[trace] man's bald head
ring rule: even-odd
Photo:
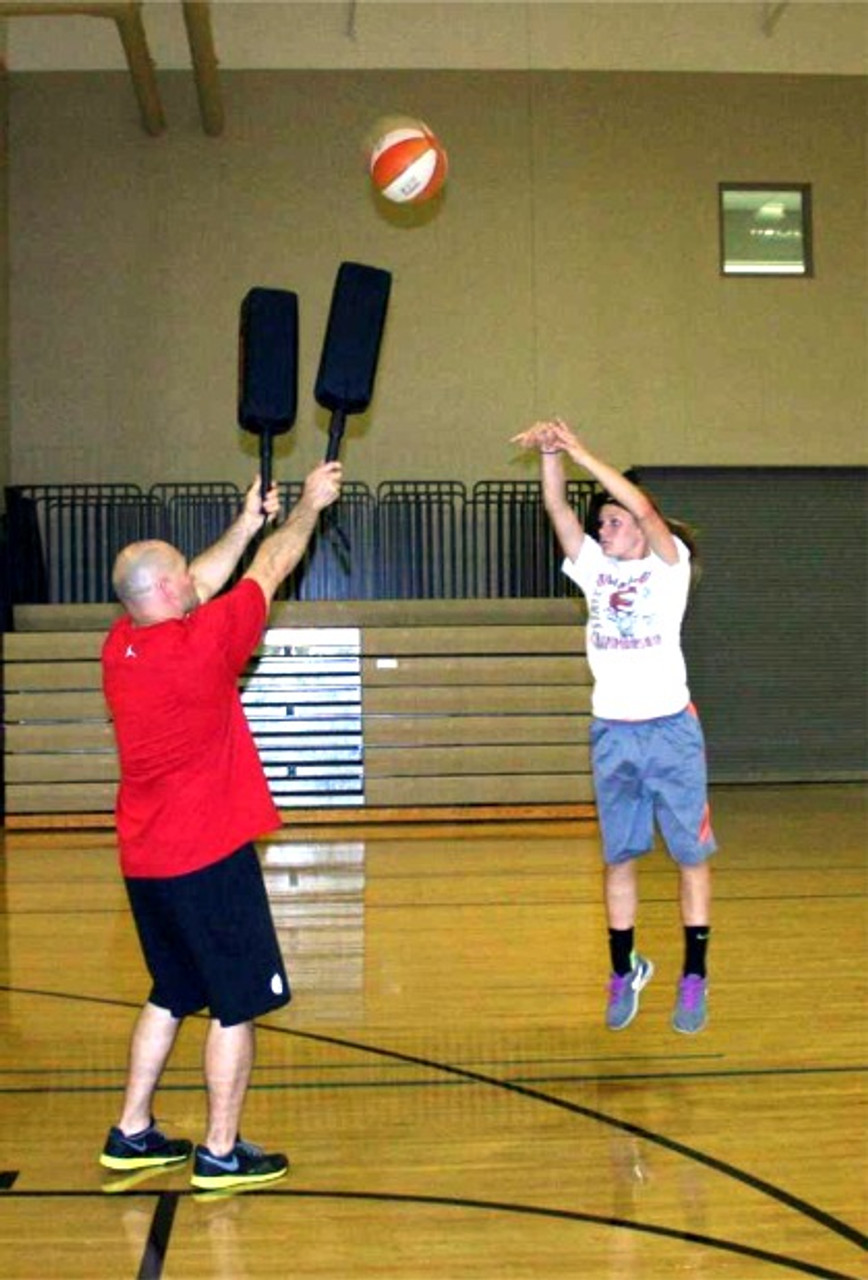
[[[165,587],[185,578],[187,574],[186,562],[181,552],[167,542],[156,539],[131,543],[119,553],[115,561],[112,574],[112,585],[120,601],[137,621],[158,621],[165,617],[181,616],[195,605],[188,593],[182,607],[174,608],[167,602]]]

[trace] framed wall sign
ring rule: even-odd
[[[720,270],[723,275],[813,276],[811,205],[811,187],[807,184],[720,183],[719,188],[720,251]]]

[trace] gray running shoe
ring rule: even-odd
[[[676,1002],[672,1017],[672,1028],[680,1033],[691,1034],[701,1031],[707,1023],[707,979],[691,974],[681,978],[679,982]]]
[[[637,1013],[639,1005],[639,994],[653,975],[654,967],[651,961],[636,954],[634,966],[627,975],[612,974],[610,979],[609,994],[606,1016],[606,1026],[612,1030],[620,1030],[628,1026]]]

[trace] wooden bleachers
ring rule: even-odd
[[[358,716],[358,749],[336,753],[359,764],[334,766],[330,780],[327,747],[319,746],[316,767],[287,767],[289,794],[276,797],[282,815],[295,821],[523,816],[580,818],[593,816],[588,744],[590,681],[584,654],[584,606],[581,600],[524,600],[301,602],[274,605],[260,656],[251,669],[251,689],[261,684],[269,653],[296,653],[286,642],[303,633],[305,705],[319,697],[318,717],[297,731],[293,746],[315,741],[310,727],[326,730],[333,713]],[[110,826],[117,778],[117,763],[112,733],[101,691],[99,657],[102,637],[118,611],[111,605],[17,606],[14,630],[3,637],[5,826]],[[356,705],[332,708],[334,662],[306,641],[355,635],[357,658],[341,661],[356,665],[358,693],[342,691],[339,697]],[[275,664],[290,668],[300,660],[292,656]],[[295,775],[314,774],[307,782]]]

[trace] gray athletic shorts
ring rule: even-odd
[[[604,862],[611,865],[638,858],[653,848],[655,823],[672,858],[681,865],[699,865],[717,849],[710,822],[705,747],[701,725],[692,705],[673,715],[639,722],[592,719],[590,734],[591,755],[599,822],[602,834]]]
[[[180,1018],[205,1008],[226,1027],[245,1022],[288,1003],[292,996],[273,922],[257,853],[250,843],[223,860],[183,876],[160,878],[125,878],[126,886],[145,961],[153,981],[150,1002]]]

